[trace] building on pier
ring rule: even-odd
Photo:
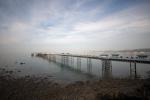
[[[100,57],[103,58],[108,58],[110,56],[107,54],[101,54]]]
[[[136,56],[140,59],[146,59],[148,56],[149,55],[141,54]]]
[[[112,58],[119,58],[119,54],[112,54]]]

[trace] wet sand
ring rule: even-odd
[[[148,100],[148,97],[145,96],[144,88],[144,84],[145,80],[134,80],[124,79],[120,79],[110,80],[112,79],[107,80],[89,81],[84,82],[80,81],[79,81],[72,83],[66,85],[50,81],[45,77],[26,76],[17,78],[14,77],[12,71],[8,71],[4,69],[0,69],[0,100]]]

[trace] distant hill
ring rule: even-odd
[[[142,49],[138,49],[128,50],[119,50],[119,52],[150,52],[150,48],[140,48]]]
[[[91,52],[150,52],[150,48],[141,48],[139,49],[134,49],[130,50],[132,49],[128,50],[98,50],[100,51],[96,50],[98,51],[94,50]]]

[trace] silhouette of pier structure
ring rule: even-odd
[[[130,78],[134,78],[133,79],[137,78],[136,63],[137,62],[130,62]]]
[[[105,58],[96,56],[84,55],[80,55],[64,54],[47,54],[37,53],[36,55],[43,58],[44,59],[46,59],[54,62],[58,62],[57,59],[58,56],[61,57],[61,61],[59,63],[63,66],[70,66],[74,67],[75,65],[77,66],[77,70],[81,70],[81,64],[82,60],[81,62],[82,58],[83,58],[87,59],[87,71],[88,73],[92,73],[92,59],[96,59],[101,61],[102,63],[102,78],[111,78],[112,74],[112,61],[128,62],[130,65],[130,76],[131,78],[135,78],[137,77],[136,66],[137,64],[135,63],[141,63],[150,64],[150,61],[149,60],[137,59],[131,59],[115,58]]]
[[[102,60],[102,77],[106,79],[111,78],[112,74],[112,61],[110,60]]]

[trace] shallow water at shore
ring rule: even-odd
[[[106,80],[92,81],[88,81],[82,82],[84,81],[79,81],[69,84],[59,84],[53,81],[48,80],[47,78],[34,76],[28,76],[16,78],[12,77],[12,73],[9,73],[8,75],[0,73],[0,99],[3,100],[51,100],[127,100],[125,99],[132,100],[136,100],[134,99],[143,100],[147,100],[148,96],[147,95],[145,96],[143,95],[144,91],[143,86],[143,80],[129,80],[125,79],[115,80]],[[2,72],[7,73],[7,70]]]

